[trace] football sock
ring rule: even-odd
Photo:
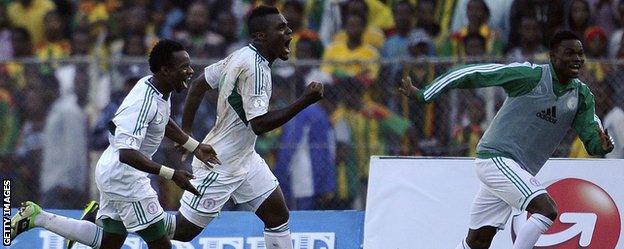
[[[101,244],[103,230],[95,224],[91,222],[82,220],[77,220],[47,212],[42,210],[40,214],[35,219],[35,225],[46,229],[70,240],[74,240],[80,243],[98,249]]]
[[[289,228],[288,222],[274,228],[265,228],[264,233],[266,248],[269,249],[292,249],[293,247],[292,241]]]
[[[530,215],[531,216],[526,223],[520,230],[517,235],[513,248],[514,249],[532,249],[541,235],[548,230],[548,228],[554,223],[550,219],[540,214],[535,214]]]

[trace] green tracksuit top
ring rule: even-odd
[[[602,148],[597,128],[600,127],[600,120],[595,114],[595,103],[592,95],[588,87],[578,79],[573,79],[564,85],[559,82],[550,64],[539,65],[526,63],[472,65],[456,68],[440,76],[424,89],[419,91],[417,95],[418,100],[427,102],[431,101],[444,91],[454,88],[477,88],[493,86],[499,86],[503,87],[508,96],[504,103],[485,132],[477,147],[477,158],[488,158],[501,156],[513,159],[522,167],[534,176],[538,172],[562,140],[569,128],[573,128],[579,136],[589,154],[594,155],[602,155],[606,153]]]

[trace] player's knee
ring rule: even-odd
[[[267,219],[263,219],[265,227],[268,228],[274,228],[282,225],[289,222],[289,212],[285,211],[287,212],[275,212],[268,215]]]
[[[529,207],[527,207],[527,211],[531,213],[537,213],[542,215],[553,221],[557,218],[558,214],[558,211],[556,205],[552,199],[547,195],[542,195],[537,197],[530,203]]]
[[[466,243],[470,246],[471,249],[486,249],[490,247],[492,241],[495,234],[496,234],[497,228],[489,226],[485,226],[476,230],[470,230],[466,239]]]

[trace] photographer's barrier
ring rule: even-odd
[[[290,216],[290,220],[294,249],[354,249],[361,248],[364,216],[363,212],[355,211],[293,211]],[[265,249],[263,234],[263,224],[252,212],[243,212],[225,211],[208,225],[200,235],[192,241],[183,243],[172,240],[173,249]],[[65,239],[51,232],[37,228],[32,231],[28,231],[12,241],[11,249],[65,249]],[[129,234],[122,249],[143,249],[147,248],[146,244],[135,234]],[[50,210],[50,212],[74,218],[80,217],[81,211],[73,210]],[[73,248],[78,249],[90,248],[77,243]]]
[[[393,157],[372,157],[370,169],[365,222],[364,249],[453,249],[467,235],[471,203],[479,188],[479,182],[476,176],[472,159],[421,158]],[[624,160],[577,160],[555,159],[549,161],[536,177],[546,188],[558,205],[559,215],[553,226],[536,242],[539,248],[561,249],[578,248],[613,249],[624,249],[624,229],[622,228],[624,215]],[[517,214],[508,221],[506,229],[498,232],[491,247],[493,249],[511,249],[513,234],[527,219],[526,213]]]

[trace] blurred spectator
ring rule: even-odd
[[[372,18],[371,17],[367,3],[370,1],[358,0],[350,0],[346,3],[344,19],[343,29],[338,32],[333,38],[333,42],[347,41],[349,38],[346,30],[349,28],[348,19],[352,14],[363,16],[366,20],[362,36],[362,43],[372,46],[377,49],[381,49],[385,41],[385,36],[383,32],[376,26],[371,24],[368,18]],[[387,18],[391,18],[391,14],[390,16]]]
[[[510,23],[510,30],[507,41],[510,43],[510,47],[515,47],[520,46],[520,30],[524,29],[521,24],[522,18],[525,16],[531,16],[536,18],[543,32],[543,38],[542,45],[547,46],[548,42],[554,33],[563,27],[564,21],[564,2],[568,0],[514,0],[509,13]]]
[[[121,56],[124,49],[124,43],[129,36],[133,35],[137,35],[141,36],[145,47],[150,48],[155,44],[158,39],[155,33],[155,28],[152,23],[150,23],[149,15],[147,9],[135,6],[133,6],[120,12],[115,24],[119,30],[111,32],[111,35],[113,40],[110,45],[110,53],[114,58],[118,58]]]
[[[18,108],[15,102],[11,84],[12,84],[10,77],[6,71],[6,67],[1,67],[0,70],[0,156],[12,155],[13,153],[20,127],[19,123]]]
[[[459,156],[476,157],[476,147],[483,133],[483,129],[481,125],[485,120],[485,106],[483,100],[475,95],[470,96],[463,99],[463,112],[460,118],[460,123],[454,126],[452,132],[448,155],[453,156]]]
[[[8,4],[8,15],[12,25],[15,27],[22,27],[29,31],[33,44],[38,44],[44,40],[44,25],[45,27],[44,17],[48,12],[55,9],[55,5],[53,1],[47,0],[15,0]]]
[[[486,54],[495,56],[497,55],[501,55],[503,47],[500,31],[493,27],[488,25],[487,22],[490,17],[490,10],[484,0],[469,0],[466,9],[468,20],[468,24],[453,33],[443,46],[441,53],[444,56],[464,56],[476,53],[463,46],[467,43],[463,40],[470,34],[478,34],[486,39]]]
[[[588,58],[599,59],[605,59],[607,56],[607,36],[605,32],[601,27],[597,26],[593,26],[588,28],[587,29],[584,37],[586,42],[585,46],[587,50],[586,54]]]
[[[225,54],[229,54],[247,45],[248,42],[240,38],[238,32],[238,22],[236,18],[232,12],[228,10],[224,10],[217,13],[215,24],[215,31],[222,36],[225,41],[225,48],[226,46]],[[212,54],[211,58],[219,58]]]
[[[24,64],[15,62],[8,62],[6,65],[7,72],[11,78],[11,80],[17,89],[21,90],[26,86],[28,82],[36,82],[39,72],[39,64],[29,63]],[[22,59],[32,57],[34,56],[34,51],[29,33],[23,28],[13,28],[11,39],[11,44],[13,48],[13,59]],[[15,101],[19,101],[19,99]]]
[[[42,136],[43,157],[41,167],[41,205],[52,208],[77,208],[83,205],[86,198],[87,177],[89,173],[87,142],[87,117],[82,108],[86,103],[86,92],[88,92],[88,83],[77,77],[72,88],[60,93],[52,105],[46,120]],[[46,84],[58,84],[50,77]],[[60,202],[57,200],[65,200]]]
[[[18,165],[19,182],[25,182],[29,183],[28,190],[25,195],[17,198],[23,198],[23,201],[28,200],[39,200],[40,196],[40,181],[42,157],[43,145],[43,131],[47,112],[51,103],[51,99],[50,92],[58,91],[52,87],[44,87],[42,81],[31,81],[24,91],[25,104],[23,116],[24,118],[17,144],[15,151],[16,161]]]
[[[392,15],[392,8],[386,5],[380,0],[350,0],[347,4],[347,13],[362,11],[366,10],[367,18],[369,20],[369,25],[378,29],[382,30],[386,30],[390,29],[395,26],[395,24]]]
[[[619,0],[617,3],[616,9],[618,14],[618,21],[619,25],[618,25],[620,28],[616,30],[612,33],[606,33],[610,36],[608,48],[609,57],[612,58],[616,58],[620,45],[622,41],[622,37],[624,33],[624,0]]]
[[[284,3],[282,14],[283,14],[288,23],[289,28],[293,30],[292,36],[292,40],[290,46],[291,54],[296,58],[301,58],[297,53],[298,42],[303,36],[307,36],[308,40],[315,43],[314,45],[316,53],[323,54],[323,46],[322,42],[318,39],[318,33],[303,26],[304,18],[304,8],[303,3],[296,0],[289,0]]]
[[[462,39],[463,43],[463,47],[465,48],[465,56],[472,57],[478,57],[486,55],[487,43],[486,38],[481,35],[477,33],[471,33],[466,36]]]
[[[110,134],[109,129],[109,122],[114,116],[121,103],[126,96],[134,86],[140,78],[136,77],[130,77],[125,80],[124,84],[122,89],[111,94],[110,101],[108,105],[102,110],[96,123],[90,135],[90,148],[94,150],[98,150],[102,151],[109,145],[108,136]]]
[[[506,35],[509,31],[509,21],[508,16],[513,2],[508,0],[484,0],[483,3],[488,7],[490,15],[486,21],[488,26],[499,31],[502,39],[506,39]],[[463,27],[469,25],[470,21],[470,12],[467,10],[471,0],[457,0],[455,4],[455,9],[451,29],[454,30],[458,30]]]
[[[191,56],[201,58],[219,58],[225,56],[225,52],[227,51],[227,44],[225,38],[221,35],[211,30],[210,29],[210,16],[208,4],[202,1],[195,1],[188,7],[185,22],[180,25],[174,30],[173,35],[174,38],[183,44]]]
[[[173,3],[179,1],[167,0],[162,0],[162,11],[157,11],[154,13],[156,16],[156,21],[155,23],[158,28],[157,33],[160,38],[169,39],[173,39],[173,31],[175,27],[180,23],[184,21],[186,15],[182,9],[179,4]]]
[[[71,56],[86,56],[90,54],[91,52],[92,47],[93,43],[88,31],[86,30],[75,30],[72,35],[70,49],[71,47]]]
[[[363,43],[362,39],[364,30],[366,26],[366,16],[358,14],[350,14],[347,18],[345,24],[345,32],[348,38],[345,42],[338,40],[328,46],[323,55],[323,63],[321,67],[322,71],[329,74],[356,77],[364,78],[366,84],[370,84],[377,79],[379,67],[376,61],[379,57],[378,51],[373,47],[367,44]]]
[[[615,158],[624,159],[624,105],[621,104],[622,95],[618,95],[616,94],[621,93],[624,88],[621,82],[622,78],[619,78],[619,81],[609,81],[605,86],[604,96],[605,100],[604,108],[606,111],[603,124],[605,129],[609,131],[609,135],[614,139],[614,151],[604,156],[607,158]],[[617,103],[616,99],[620,99]],[[621,90],[619,92],[615,89]],[[620,105],[616,105],[619,102]]]
[[[417,28],[426,31],[429,36],[434,40],[435,47],[436,51],[441,45],[443,37],[440,23],[435,19],[436,11],[436,0],[419,0],[417,6],[415,13],[418,13],[415,26]],[[430,52],[435,52],[435,49]]]
[[[44,39],[39,42],[36,46],[36,54],[39,59],[44,61],[51,60],[57,60],[69,57],[71,50],[71,43],[64,33],[65,25],[64,21],[58,13],[54,11],[49,11],[44,17],[45,26],[44,27]]]
[[[587,29],[591,26],[593,22],[592,20],[589,3],[585,0],[572,0],[567,7],[566,20],[565,18],[566,28],[575,33],[577,36],[583,38]],[[586,42],[583,40],[584,46],[586,46]]]
[[[11,25],[8,18],[5,6],[2,4],[0,4],[0,44],[3,44],[0,47],[0,59],[12,59],[13,49],[11,42],[11,34],[12,32]]]
[[[323,100],[305,109],[283,127],[283,133],[280,139],[280,148],[277,155],[277,162],[274,171],[276,176],[283,186],[284,194],[292,209],[305,210],[330,208],[336,191],[336,167],[335,163],[336,143],[330,118],[336,107],[337,98],[332,87],[326,85]]]
[[[529,61],[533,63],[548,61],[548,51],[545,46],[542,45],[542,30],[538,21],[534,16],[523,16],[520,23],[523,28],[519,30],[520,34],[520,42],[517,46],[512,48],[507,54],[507,60],[510,62],[522,62]]]
[[[381,53],[382,57],[387,59],[391,58],[395,59],[400,58],[405,58],[409,56],[407,52],[408,48],[408,38],[414,27],[414,8],[408,1],[402,1],[395,6],[393,10],[394,17],[396,25],[395,27],[394,34],[388,37],[382,48]],[[421,32],[425,31],[419,30]]]
[[[591,7],[591,15],[593,18],[595,25],[599,26],[604,29],[607,34],[611,34],[615,30],[618,25],[617,4],[618,0],[587,0]]]

